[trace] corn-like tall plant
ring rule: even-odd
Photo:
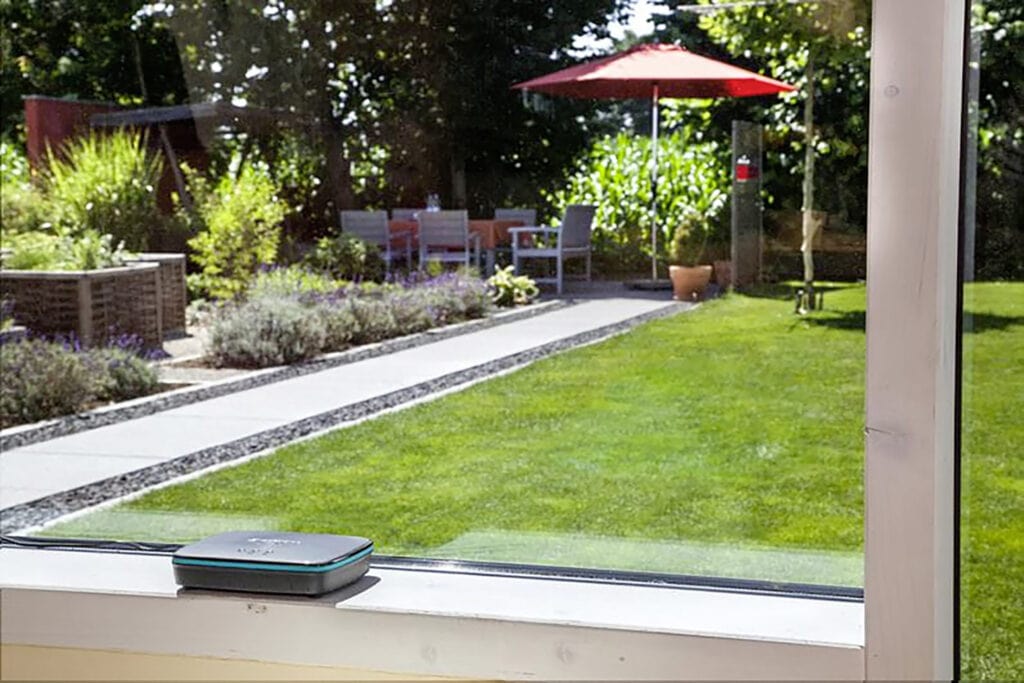
[[[651,232],[654,226],[651,210],[651,141],[647,137],[622,133],[597,140],[587,155],[578,162],[563,188],[548,196],[554,208],[559,214],[570,204],[593,204],[597,206],[594,224],[594,245],[599,252],[626,257],[641,263],[640,256],[650,258]],[[699,141],[688,128],[662,138],[659,142],[658,218],[657,222],[659,251],[665,249],[670,261],[699,261],[705,245],[716,238],[717,221],[728,200],[729,192],[728,166],[723,157],[729,153],[715,142]]]
[[[164,220],[156,204],[156,189],[163,167],[162,157],[147,149],[146,136],[127,130],[119,130],[108,134],[93,134],[77,138],[65,147],[63,158],[50,152],[45,191],[51,220],[58,232],[74,236],[92,232],[112,235],[114,244],[122,242],[130,251],[146,250],[151,228]]]

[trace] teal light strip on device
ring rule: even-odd
[[[312,573],[328,572],[350,564],[367,556],[374,550],[372,545],[363,551],[344,559],[327,565],[305,566],[290,564],[280,564],[240,561],[222,560],[209,560],[185,558],[173,558],[172,563],[178,565],[259,570]]]

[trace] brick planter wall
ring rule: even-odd
[[[74,333],[87,346],[104,344],[111,335],[134,334],[139,336],[147,348],[159,348],[163,343],[161,267],[160,263],[138,262],[123,267],[88,271],[30,271],[0,270],[0,297],[13,301],[15,319],[34,333],[49,334]]]
[[[187,291],[186,286],[186,260],[184,254],[176,253],[141,253],[132,263],[159,263],[161,294],[160,299],[163,330],[165,337],[173,333],[184,333],[186,328]]]

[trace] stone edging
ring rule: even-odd
[[[670,304],[652,311],[437,378],[258,433],[228,443],[210,447],[134,471],[3,509],[0,521],[0,532],[7,534],[23,529],[40,525],[65,515],[160,484],[190,473],[266,450],[283,446],[299,438],[351,421],[365,418],[375,414],[456,386],[481,379],[552,355],[565,350],[625,332],[646,322],[689,310],[685,304]]]
[[[213,382],[122,402],[114,405],[42,422],[8,428],[0,432],[0,458],[4,451],[145,416],[237,392],[404,350],[507,323],[525,319],[563,308],[574,302],[564,300],[552,301],[494,314],[490,316],[436,328],[422,332],[327,354],[304,363],[263,369]]]

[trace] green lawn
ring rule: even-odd
[[[963,499],[963,614],[965,673],[969,678],[1024,680],[1024,283],[984,283],[968,287],[964,307],[973,314],[973,332],[964,336]]]
[[[856,585],[862,581],[864,289],[853,285],[826,293],[826,311],[802,318],[794,316],[790,299],[735,296],[707,303],[695,312],[651,323],[628,334],[549,359],[450,396],[283,449],[273,455],[150,494],[125,505],[55,528],[55,534],[187,539],[238,526],[356,534],[373,537],[380,553],[534,562]],[[972,677],[1024,677],[1020,645],[1024,636],[1024,487],[1022,405],[1024,394],[1024,285],[973,285],[968,299],[979,326],[966,340],[970,366],[966,386],[967,515],[965,570],[966,673]]]

